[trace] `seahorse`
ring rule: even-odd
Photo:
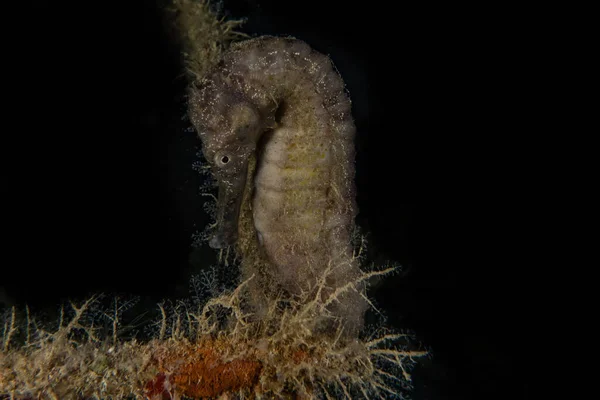
[[[351,113],[351,102],[342,79],[329,57],[314,50],[303,41],[290,37],[264,36],[234,43],[223,55],[222,59],[204,79],[191,87],[189,98],[189,114],[202,142],[204,154],[218,183],[216,232],[208,244],[215,249],[224,248],[236,244],[242,255],[242,276],[255,275],[251,297],[255,304],[263,304],[276,293],[282,290],[290,296],[313,289],[317,278],[324,268],[331,266],[334,272],[328,277],[328,286],[332,290],[356,279],[361,273],[357,262],[352,256],[351,237],[358,208],[355,199],[354,139],[356,129]],[[363,325],[367,305],[364,299],[365,288],[361,286],[342,295],[330,309],[333,314],[344,322],[348,334],[355,335]]]

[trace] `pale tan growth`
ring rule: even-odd
[[[409,371],[417,359],[429,355],[426,351],[409,347],[410,335],[381,330],[363,340],[344,341],[341,324],[330,337],[318,334],[319,316],[329,315],[328,306],[367,280],[393,272],[393,268],[361,274],[357,279],[325,295],[328,277],[336,272],[329,267],[319,273],[313,293],[304,292],[284,308],[278,298],[268,302],[264,319],[257,321],[243,311],[243,291],[255,277],[251,277],[231,292],[226,292],[195,307],[182,302],[170,309],[159,305],[162,316],[157,322],[158,336],[146,343],[113,340],[120,335],[113,331],[108,338],[99,337],[94,327],[83,322],[83,317],[94,304],[94,297],[79,306],[72,304],[74,315],[70,320],[62,320],[53,332],[39,329],[28,318],[25,325],[17,328],[13,311],[8,316],[2,332],[3,346],[0,350],[0,396],[9,395],[15,400],[36,399],[93,399],[180,400],[186,398],[327,399],[402,398],[412,382]],[[227,326],[220,329],[217,316],[223,309],[230,317]],[[24,330],[23,343],[16,343],[11,339],[20,328]],[[109,320],[117,321],[122,319],[115,313]]]
[[[236,43],[223,55],[223,59],[198,86],[191,89],[190,114],[203,142],[203,150],[220,185],[217,222],[220,226],[210,246],[221,248],[231,245],[239,238],[245,244],[237,247],[242,253],[242,272],[245,277],[257,275],[250,292],[255,303],[273,288],[280,288],[293,297],[314,289],[318,273],[329,266],[335,268],[328,281],[329,288],[340,287],[360,275],[358,264],[351,259],[350,237],[357,211],[354,184],[354,141],[355,129],[350,111],[350,101],[344,89],[344,83],[328,57],[311,49],[307,44],[295,38],[261,37]],[[364,287],[358,287],[330,306],[338,310],[334,314],[348,323],[348,329],[356,333],[361,327],[366,304],[363,300]],[[250,188],[251,216],[252,224],[238,224],[238,220],[246,217],[241,200],[246,186]],[[256,167],[254,174],[248,174],[248,160],[255,155]],[[263,257],[248,257],[249,252]]]
[[[29,399],[74,400],[82,398],[100,399],[133,396],[137,399],[145,399],[144,384],[156,374],[157,369],[151,365],[152,353],[151,348],[134,341],[118,343],[97,336],[96,328],[83,323],[82,319],[96,300],[95,296],[79,306],[71,304],[74,314],[70,320],[63,320],[62,313],[56,331],[49,331],[38,328],[27,312],[24,330],[24,343],[12,343],[10,335],[4,335],[4,350],[0,352],[0,395],[9,395],[14,399]],[[18,331],[12,308],[12,317],[4,329],[5,333]],[[115,314],[112,321],[118,321],[119,315]]]
[[[181,43],[187,73],[193,81],[199,81],[220,58],[222,52],[232,40],[238,39],[247,36],[234,30],[242,24],[243,20],[225,20],[212,10],[211,1],[207,0],[172,0],[171,10],[174,15],[174,20],[178,33],[178,37]]]

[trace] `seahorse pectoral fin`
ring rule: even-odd
[[[217,204],[217,230],[213,237],[209,240],[209,247],[216,249],[225,248],[234,244],[238,237],[238,222],[240,210],[246,182],[247,165],[235,174],[224,176],[219,178],[219,190]]]

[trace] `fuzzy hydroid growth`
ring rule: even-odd
[[[395,333],[381,327],[359,340],[344,340],[342,335],[343,325],[339,323],[334,336],[320,334],[316,326],[320,318],[334,318],[327,310],[328,304],[337,300],[344,291],[356,289],[356,285],[374,276],[393,273],[394,267],[362,274],[360,278],[326,297],[303,294],[295,303],[272,301],[264,319],[255,321],[243,311],[244,293],[249,281],[242,282],[237,288],[202,302],[180,302],[170,307],[160,305],[161,316],[156,322],[156,337],[146,342],[113,340],[118,332],[109,332],[106,338],[98,337],[99,327],[83,322],[90,321],[88,314],[98,313],[97,296],[80,305],[71,304],[73,317],[60,323],[55,332],[38,328],[30,318],[19,323],[14,308],[7,316],[0,355],[0,393],[16,399],[122,399],[129,398],[154,400],[230,396],[222,398],[286,398],[293,396],[300,398],[401,398],[410,384],[409,371],[417,358],[427,355],[427,351],[411,348],[409,334]],[[317,294],[324,288],[331,269],[325,269],[317,284]],[[22,343],[13,340],[19,333]],[[116,314],[110,320],[122,320]]]
[[[216,12],[214,4],[207,0],[173,0],[170,9],[180,43],[183,50],[183,55],[187,74],[191,81],[199,81],[220,58],[222,52],[232,40],[247,36],[235,30],[244,22],[240,20],[227,20]]]

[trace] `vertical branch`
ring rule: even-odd
[[[161,322],[161,326],[159,334],[159,340],[164,340],[166,332],[167,316],[164,308],[162,304],[159,304],[158,306],[161,312],[162,318]]]
[[[29,346],[30,344],[30,313],[28,305],[26,305],[26,320],[27,318],[26,327],[26,346]]]
[[[114,302],[114,315],[112,319],[112,327],[113,345],[116,345],[117,341],[117,327],[119,323],[119,314],[118,303],[118,299],[119,298],[115,297]]]
[[[12,308],[10,323],[6,320],[3,333],[3,347],[4,351],[7,351],[9,346],[12,335],[18,330],[15,326],[16,312],[14,305]]]
[[[60,331],[63,325],[64,313],[64,307],[65,306],[61,305],[60,312],[59,320],[58,324],[58,328],[57,331]]]

